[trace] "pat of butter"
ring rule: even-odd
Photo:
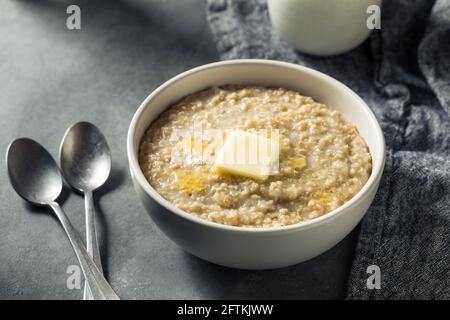
[[[264,180],[270,175],[278,173],[279,155],[279,143],[274,139],[268,139],[260,135],[239,130],[230,132],[227,137],[223,146],[218,153],[214,166],[217,172],[222,173],[227,173]]]

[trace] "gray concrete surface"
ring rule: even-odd
[[[2,0],[0,6],[0,151],[5,152],[7,145],[12,139],[23,136],[31,137],[43,144],[56,157],[60,140],[66,128],[73,123],[82,120],[90,121],[98,125],[109,140],[114,162],[113,174],[107,185],[97,196],[104,268],[111,283],[121,297],[127,299],[184,298],[188,299],[243,298],[283,298],[294,299],[342,297],[353,252],[354,234],[320,257],[296,266],[278,270],[257,272],[234,270],[213,265],[185,253],[159,231],[145,212],[134,193],[128,173],[125,149],[128,124],[139,103],[159,84],[180,72],[218,59],[205,19],[204,2],[200,0],[166,1],[125,0],[105,1],[92,0],[80,1],[52,0],[29,1],[21,0]],[[0,173],[0,299],[80,299],[83,291],[66,289],[67,267],[77,263],[72,250],[62,230],[49,211],[28,206],[10,188],[4,165]],[[81,197],[68,191],[61,198],[65,210],[76,228],[84,235],[83,201]],[[70,31],[65,28],[67,4],[79,4],[82,11],[82,30]]]

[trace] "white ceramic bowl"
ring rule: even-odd
[[[383,172],[385,157],[385,145],[382,131],[374,115],[362,99],[345,85],[322,73],[308,68],[288,63],[266,60],[232,60],[204,65],[185,72],[171,79],[159,87],[144,100],[133,117],[129,128],[127,140],[127,152],[132,179],[137,193],[144,206],[158,227],[171,239],[186,251],[196,256],[214,263],[230,267],[246,269],[268,269],[289,266],[313,258],[334,246],[354,228],[365,214],[375,195]],[[348,121],[356,125],[369,147],[373,163],[372,172],[367,183],[352,199],[332,212],[306,222],[282,227],[256,228],[228,226],[203,220],[177,208],[156,192],[144,177],[138,162],[138,152],[140,141],[149,125],[170,105],[186,95],[206,88],[226,84],[247,84],[283,87],[295,90],[340,111]]]

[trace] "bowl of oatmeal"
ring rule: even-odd
[[[372,202],[379,184],[384,166],[385,148],[382,131],[370,109],[358,95],[338,81],[315,70],[287,63],[265,60],[233,60],[206,65],[187,71],[164,83],[145,99],[133,117],[128,133],[127,150],[132,178],[137,194],[157,226],[171,239],[186,251],[211,262],[230,267],[249,269],[266,269],[282,267],[298,263],[319,255],[339,242],[358,224]]]

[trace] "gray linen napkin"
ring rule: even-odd
[[[386,0],[382,9],[382,26],[362,45],[349,53],[329,58],[316,58],[297,52],[279,38],[271,28],[265,0],[209,0],[207,7],[208,20],[222,59],[251,58],[263,58],[287,61],[311,67],[328,74],[345,83],[362,97],[374,111],[384,131],[388,149],[386,167],[379,191],[372,206],[362,222],[355,256],[348,283],[347,299],[450,299],[450,67],[450,0]],[[378,265],[381,271],[381,290],[369,290],[366,285],[368,275],[367,268],[371,265]]]

